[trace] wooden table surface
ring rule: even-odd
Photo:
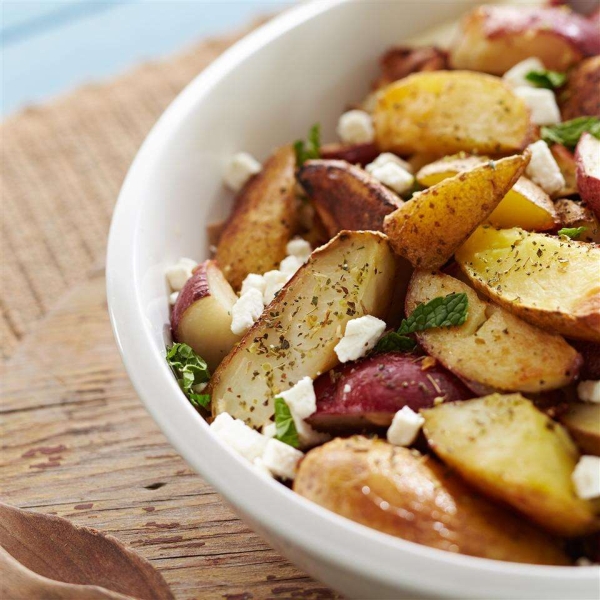
[[[88,281],[76,287],[22,342],[14,356],[0,368],[2,403],[0,433],[2,444],[0,475],[0,499],[14,505],[64,517],[78,524],[90,526],[113,535],[151,561],[164,576],[178,600],[197,598],[239,600],[266,598],[335,598],[329,589],[300,572],[256,536],[235,515],[214,490],[194,473],[172,448],[145,411],[127,379],[110,330],[105,299],[103,270],[98,269]]]

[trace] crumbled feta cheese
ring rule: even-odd
[[[374,161],[366,165],[365,169],[369,172],[390,163],[396,164],[409,173],[413,172],[411,165],[406,161],[394,154],[389,152],[385,152],[380,154]]]
[[[388,162],[380,166],[367,169],[370,174],[376,179],[399,194],[402,194],[411,189],[414,183],[414,176],[402,167],[394,162]]]
[[[316,411],[316,398],[312,379],[307,376],[301,379],[291,388],[280,393],[279,396],[285,401],[293,415],[302,420],[306,419]]]
[[[265,306],[269,304],[274,298],[277,292],[282,289],[289,279],[286,274],[279,270],[272,270],[265,273],[263,276],[265,283],[265,289],[263,295],[263,301]]]
[[[292,415],[298,436],[301,448],[308,448],[325,443],[331,439],[330,435],[326,433],[317,431],[310,426],[307,422],[298,418],[292,411]]]
[[[231,311],[232,315],[231,331],[237,335],[242,335],[251,328],[255,321],[259,318],[263,311],[264,307],[263,300],[263,296],[259,290],[255,289],[250,289],[240,297],[233,306]]]
[[[560,123],[561,119],[559,110],[553,90],[550,90],[541,88],[519,87],[514,89],[515,94],[524,100],[530,110],[532,122],[537,125],[548,125]]]
[[[584,402],[595,403],[600,403],[600,381],[587,380],[580,382],[577,388],[578,396],[580,400]]]
[[[286,275],[287,279],[288,280],[292,278],[298,270],[298,269],[305,263],[295,256],[287,256],[280,264],[279,270]]]
[[[250,273],[244,280],[241,287],[240,296],[244,295],[248,290],[252,289],[256,289],[262,294],[264,293],[265,285],[265,281],[263,276],[258,274]]]
[[[176,303],[179,296],[179,292],[174,292],[169,295],[169,304],[173,307]]]
[[[531,153],[531,159],[529,164],[526,169],[526,175],[546,192],[551,195],[558,193],[565,185],[565,180],[548,146],[542,139],[528,146]]]
[[[360,110],[350,110],[342,115],[339,120],[337,128],[337,132],[342,142],[350,144],[356,144],[369,143],[374,140],[374,129],[371,116],[367,112]]]
[[[368,315],[348,321],[344,335],[334,349],[339,360],[343,363],[360,358],[373,348],[384,333],[386,326],[385,322],[373,316]]]
[[[262,461],[272,474],[283,479],[293,480],[296,474],[299,462],[303,458],[304,454],[300,451],[276,439],[269,439],[266,444],[262,457]]]
[[[351,385],[349,384],[345,384],[343,389],[343,393],[350,393],[352,389]]]
[[[271,438],[275,437],[276,433],[276,424],[272,422],[270,422],[262,426],[262,435],[266,436],[267,438]]]
[[[421,415],[415,412],[409,406],[405,406],[395,414],[391,424],[387,432],[387,439],[389,443],[398,446],[409,446],[414,442],[425,420]]]
[[[572,475],[572,479],[577,496],[582,499],[590,499],[600,497],[600,456],[583,455],[580,459]]]
[[[534,84],[526,79],[527,74],[533,71],[544,71],[545,68],[542,62],[538,58],[532,57],[527,59],[526,59],[515,65],[503,75],[503,80],[514,87],[535,87]]]
[[[220,413],[210,425],[211,430],[227,445],[242,456],[250,461],[254,461],[257,458],[261,457],[265,451],[267,445],[268,439],[247,425],[239,419],[235,419],[226,413]]]
[[[224,177],[225,185],[235,192],[238,192],[247,182],[252,176],[258,173],[262,170],[261,164],[252,156],[245,152],[241,152],[235,154],[230,160],[225,170]]]
[[[304,263],[308,260],[311,254],[312,250],[309,242],[301,238],[294,238],[287,243],[286,250],[286,254],[289,256],[294,256],[300,260]]]
[[[252,463],[255,468],[260,474],[269,478],[273,478],[273,475],[269,469],[264,462],[262,458],[258,458],[254,459],[253,463]]]
[[[193,274],[193,270],[197,265],[196,261],[188,258],[181,257],[178,262],[167,269],[166,274],[167,279],[172,291],[176,292],[181,290],[187,281]]]

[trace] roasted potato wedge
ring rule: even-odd
[[[298,212],[295,191],[295,153],[290,146],[279,148],[264,165],[262,171],[250,180],[236,198],[234,208],[219,239],[215,257],[226,278],[235,290],[239,290],[244,279],[250,273],[262,274],[277,267],[286,254],[286,245],[295,232],[297,226]]]
[[[572,228],[585,227],[585,231],[578,237],[578,241],[593,242],[600,243],[600,224],[592,211],[583,203],[568,199],[560,199],[555,204],[556,209],[560,221],[561,227]]]
[[[404,204],[398,196],[362,169],[347,162],[335,160],[309,160],[303,165],[298,174],[299,181],[313,202],[316,210],[331,237],[343,230],[366,230],[377,231],[382,230],[384,217]]]
[[[383,441],[356,436],[348,439],[337,439],[310,451],[302,462],[294,482],[294,490],[301,495],[338,514],[383,532],[414,542],[435,548],[475,556],[515,562],[564,565],[570,562],[554,540],[499,506],[487,501],[470,490],[460,479],[432,457],[419,455],[416,451],[393,446]]]
[[[578,191],[576,179],[576,164],[574,155],[564,146],[560,144],[553,144],[550,148],[552,154],[562,174],[565,181],[565,187],[558,193],[563,196],[568,196],[576,194]]]
[[[571,477],[580,455],[566,431],[519,394],[507,395],[494,394],[464,402],[442,404],[421,412],[425,419],[424,433],[433,451],[467,481],[483,493],[508,504],[523,513],[544,528],[559,535],[576,536],[594,532],[600,525],[592,503],[576,497]]]
[[[521,176],[529,161],[528,153],[486,163],[471,170],[446,179],[426,190],[415,194],[412,199],[384,219],[384,229],[396,253],[408,259],[416,268],[437,269],[449,260],[456,250],[471,234],[479,224],[486,221],[508,191]]]
[[[354,165],[358,164],[364,167],[367,164],[375,160],[380,153],[380,151],[374,143],[353,144],[333,143],[321,145],[320,152],[321,158],[327,160],[342,160]]]
[[[577,145],[575,153],[575,159],[577,167],[576,174],[576,178],[578,190],[581,197],[587,204],[595,214],[597,218],[600,218],[600,140],[586,132],[581,137]]]
[[[212,398],[213,415],[225,411],[255,427],[262,427],[273,415],[273,399],[276,394],[291,387],[304,376],[314,378],[334,367],[338,362],[334,347],[342,337],[348,320],[367,314],[382,318],[386,318],[394,285],[395,257],[384,235],[374,232],[342,232],[326,245],[318,249],[265,309],[261,317],[227,356],[213,375],[209,388]]]
[[[479,298],[475,291],[466,284],[448,275],[423,271],[416,271],[410,284],[406,302],[406,312],[409,316],[417,305],[454,292],[468,294],[468,318],[462,326],[427,330],[417,333],[417,338],[425,350],[451,371],[463,379],[470,386],[472,381],[482,387],[473,387],[477,391],[487,389],[530,392],[534,393],[563,387],[575,378],[581,365],[581,357],[563,338],[532,326],[503,309]]]
[[[595,116],[600,117],[600,55],[583,60],[569,74],[568,80],[565,88],[558,96],[562,119],[566,121],[581,116]]]
[[[314,384],[318,410],[308,418],[309,424],[319,430],[331,432],[371,430],[389,426],[395,413],[406,405],[415,411],[432,406],[436,399],[450,401],[472,398],[472,393],[459,379],[430,357],[405,353],[394,352],[374,355],[340,366],[320,376]]]
[[[524,102],[500,79],[484,74],[465,71],[434,71],[414,74],[390,85],[379,92],[373,116],[376,134],[376,141],[381,150],[394,151],[401,155],[422,152],[431,152],[441,156],[462,151],[483,154],[494,154],[520,151],[528,142],[530,135],[530,123],[529,112]]]
[[[516,315],[538,326],[570,337],[592,341],[600,342],[600,247],[594,245],[542,234],[526,232],[518,228],[498,230],[491,227],[480,227],[456,253],[456,260],[478,290]]]
[[[567,429],[579,447],[582,453],[600,456],[600,404],[594,404],[574,403],[560,417],[560,421]]]
[[[530,231],[543,231],[555,229],[559,222],[553,202],[543,189],[525,177],[520,177],[489,216],[488,221],[496,227],[512,227],[517,226]],[[457,174],[468,171],[488,161],[484,157],[468,156],[458,158],[448,157],[425,166],[418,172],[416,177],[420,184],[429,187]]]
[[[447,69],[447,53],[443,50],[434,46],[427,46],[423,47],[395,47],[391,48],[384,53],[380,59],[381,75],[373,87],[378,88],[384,87],[391,83],[404,78],[413,73],[427,71],[437,71]]]
[[[456,69],[467,69],[501,75],[521,61],[531,57],[538,57],[546,68],[558,71],[565,71],[586,56],[600,53],[600,42],[596,27],[583,17],[563,7],[526,6],[521,4],[510,6],[479,6],[465,17],[455,44],[450,51],[450,65]]]

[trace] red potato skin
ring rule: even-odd
[[[351,144],[331,143],[321,146],[321,158],[331,160],[343,160],[351,164],[364,166],[374,161],[381,152],[374,143],[356,144]]]
[[[474,397],[469,389],[456,377],[430,357],[408,353],[392,352],[367,357],[341,366],[320,376],[314,384],[318,410],[308,419],[310,425],[322,431],[343,431],[372,430],[389,426],[395,413],[406,405],[415,411],[433,406],[436,397],[442,397],[446,401],[464,400]],[[351,389],[347,392],[343,392],[347,384]]]
[[[588,164],[590,161],[595,162],[600,160],[600,153],[598,150],[600,143],[590,133],[584,133],[581,137],[577,145],[575,153],[575,160],[577,167],[576,175],[579,192],[582,199],[589,207],[593,211],[597,218],[600,218],[600,180],[593,174],[588,171],[588,167],[597,166]],[[584,149],[588,145],[592,145],[592,150]],[[585,156],[589,156],[590,158],[586,163]]]
[[[177,331],[183,315],[187,309],[191,307],[193,303],[211,294],[208,276],[208,270],[212,268],[217,268],[215,260],[207,260],[195,267],[192,276],[181,290],[171,313],[171,326],[173,338],[177,342]]]
[[[415,48],[401,46],[391,48],[382,55],[379,61],[382,73],[380,78],[374,84],[375,89],[381,88],[393,82],[401,79],[413,73],[427,71],[444,70],[448,68],[448,56],[447,52],[434,46]]]
[[[600,344],[595,342],[576,340],[570,340],[571,345],[580,353],[583,359],[583,365],[580,372],[580,380],[600,380]]]

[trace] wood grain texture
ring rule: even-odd
[[[334,598],[333,592],[298,571],[245,526],[202,479],[193,473],[174,451],[147,414],[129,384],[113,340],[107,317],[103,273],[98,270],[92,278],[68,294],[20,345],[13,357],[0,368],[0,441],[0,498],[6,503],[68,518],[78,525],[90,526],[112,535],[153,563],[166,579],[178,600],[195,599]]]

